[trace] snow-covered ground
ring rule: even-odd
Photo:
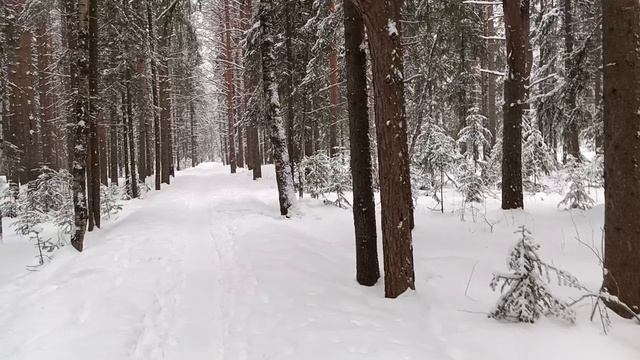
[[[34,263],[32,245],[9,234],[0,246],[0,359],[84,360],[89,359],[192,359],[259,360],[268,359],[323,360],[382,359],[479,360],[528,359],[602,359],[631,360],[640,359],[639,326],[615,317],[606,337],[598,318],[589,322],[590,302],[578,307],[578,322],[573,326],[547,318],[533,325],[501,323],[486,317],[498,297],[488,286],[493,271],[506,271],[505,257],[517,237],[512,232],[525,223],[542,245],[541,253],[550,262],[573,273],[589,287],[597,291],[601,276],[596,255],[576,238],[597,250],[600,246],[603,205],[586,212],[569,212],[556,209],[561,195],[528,195],[525,212],[501,212],[497,200],[489,200],[474,217],[468,213],[462,222],[460,199],[452,195],[447,198],[444,214],[428,209],[435,204],[424,198],[418,204],[414,237],[417,290],[392,301],[384,298],[382,282],[372,288],[359,287],[354,280],[354,250],[351,212],[321,204],[320,200],[302,199],[295,219],[279,218],[272,168],[266,167],[266,178],[254,183],[246,171],[232,176],[220,164],[205,164],[179,173],[173,185],[142,200],[129,201],[121,214],[87,237],[85,253],[77,254],[69,246],[59,252],[51,263],[32,273],[24,268]],[[575,297],[577,293],[558,288],[558,294]]]

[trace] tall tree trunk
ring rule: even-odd
[[[569,74],[566,79],[567,87],[564,96],[564,102],[565,112],[564,116],[565,120],[564,139],[567,153],[578,161],[581,160],[579,144],[579,130],[577,122],[576,110],[577,82],[581,80],[571,76],[576,74],[575,66],[581,65],[573,59],[574,32],[573,27],[573,15],[572,0],[564,0],[564,7],[563,12],[564,16],[565,46],[565,74]]]
[[[138,177],[140,182],[144,183],[148,172],[148,167],[147,163],[149,156],[147,145],[148,141],[148,131],[149,127],[148,122],[148,102],[147,81],[145,65],[145,61],[143,57],[138,57],[136,65],[136,104],[136,115],[138,119],[138,146],[139,150],[138,159]]]
[[[198,165],[198,157],[196,141],[197,140],[196,133],[195,112],[195,108],[192,100],[189,105],[190,115],[190,138],[191,162],[191,166],[194,167]]]
[[[56,117],[56,113],[55,108],[56,100],[52,90],[53,80],[52,71],[52,58],[51,40],[48,16],[45,15],[40,22],[38,29],[37,39],[39,78],[39,96],[42,142],[42,156],[43,164],[52,168],[56,168],[56,164],[54,156],[54,144],[53,139],[55,127],[54,121]]]
[[[603,53],[604,75],[604,137],[605,159],[605,249],[604,261],[606,289],[635,312],[640,314],[640,220],[640,166],[640,143],[637,138],[640,133],[640,55],[640,3],[636,0],[603,0]],[[633,316],[615,303],[608,303],[609,307],[621,316],[628,318]]]
[[[90,119],[88,133],[89,153],[89,172],[90,176],[87,178],[89,203],[89,216],[96,227],[100,228],[101,224],[100,191],[100,164],[97,121],[98,103],[98,17],[96,0],[90,0],[89,17],[89,62],[88,66],[89,104],[89,113]]]
[[[224,0],[224,40],[225,62],[226,60],[225,69],[226,101],[227,105],[227,124],[228,152],[231,174],[236,173],[236,155],[234,135],[235,130],[234,117],[234,81],[233,56],[232,58],[233,47],[231,39],[231,34],[229,0]]]
[[[361,285],[370,286],[374,285],[380,277],[377,248],[377,240],[370,143],[368,135],[369,127],[367,87],[366,71],[367,67],[366,53],[360,46],[364,40],[364,24],[362,18],[353,5],[350,0],[344,0],[344,24],[346,57],[347,91],[351,154],[351,169],[353,181],[353,211],[356,246],[356,274],[357,280]]]
[[[71,169],[73,177],[72,187],[74,208],[74,233],[71,240],[72,246],[79,251],[83,251],[84,239],[88,216],[86,182],[86,171],[89,125],[92,120],[90,113],[90,79],[90,62],[98,59],[91,59],[90,43],[91,37],[98,35],[90,31],[91,14],[95,14],[96,0],[78,0],[78,24],[77,31],[74,31],[77,36],[77,53],[75,57],[78,65],[78,87],[75,111],[75,145],[73,149],[73,165]]]
[[[152,100],[153,104],[152,108],[154,121],[154,145],[155,167],[155,190],[161,190],[162,174],[162,146],[160,122],[159,110],[158,77],[158,68],[154,57],[155,49],[155,35],[152,16],[151,5],[147,2],[147,16],[148,36],[147,40],[149,44],[150,52],[151,69],[152,73],[151,81],[152,91]]]
[[[110,177],[111,185],[119,185],[119,178],[118,174],[119,166],[118,157],[119,159],[118,152],[119,147],[118,144],[118,118],[117,111],[115,105],[113,105],[110,110],[110,125],[109,129],[110,137],[109,166],[109,173]]]
[[[401,20],[400,11],[404,1],[353,0],[362,15],[366,26],[372,62],[373,74],[376,132],[377,136],[381,203],[381,214],[384,258],[385,296],[389,298],[396,298],[410,288],[415,289],[411,227],[413,214],[412,205],[405,110],[403,71],[403,51],[401,41]]]
[[[109,164],[108,159],[107,130],[107,126],[105,118],[105,113],[104,109],[102,109],[98,118],[98,132],[99,150],[100,182],[103,186],[108,186],[108,166]]]
[[[262,161],[260,153],[260,147],[257,120],[253,116],[248,120],[249,123],[246,130],[247,138],[247,145],[248,157],[251,163],[250,164],[254,181],[262,177],[261,165]],[[243,30],[247,33],[251,26],[252,18],[252,0],[244,0],[244,11],[242,12],[243,20]],[[247,94],[253,94],[258,82],[253,73],[245,70],[245,90]],[[247,44],[247,50],[243,57],[246,65],[248,59],[249,53],[253,52],[256,41],[252,41]]]
[[[489,39],[487,42],[487,67],[489,71],[487,75],[487,112],[488,126],[491,133],[491,142],[492,146],[495,145],[497,138],[497,122],[496,99],[496,47],[495,40]],[[494,17],[493,5],[488,5],[486,8],[486,28],[488,37],[496,37],[493,15]]]
[[[127,114],[127,123],[125,127],[126,130],[124,136],[128,137],[127,141],[124,142],[129,144],[130,173],[130,180],[131,198],[138,198],[138,183],[136,175],[136,157],[135,152],[134,129],[133,112],[132,105],[133,101],[131,88],[132,84],[130,64],[127,64],[127,67],[125,71],[126,81]]]
[[[129,122],[128,119],[129,113],[127,104],[129,100],[127,98],[126,90],[121,93],[121,111],[122,115],[121,119],[120,127],[122,130],[122,145],[121,154],[123,155],[124,171],[125,185],[125,189],[127,196],[132,197],[132,187],[130,174],[129,145],[130,147],[128,133],[129,131],[128,126]]]
[[[279,196],[280,213],[284,216],[288,216],[290,207],[292,206],[295,199],[289,156],[286,141],[282,117],[280,111],[280,104],[278,90],[278,84],[275,78],[277,64],[275,59],[274,48],[274,38],[273,23],[275,15],[273,0],[260,0],[260,4],[259,15],[262,38],[261,49],[263,84],[263,91],[267,107],[266,122],[270,130],[270,136],[276,173],[276,179]]]
[[[337,136],[338,110],[338,70],[337,51],[335,42],[332,41],[329,57],[330,83],[330,106],[331,104],[329,131],[329,148],[330,156],[332,157],[337,154],[338,147]],[[335,0],[330,0],[330,12],[335,13]]]
[[[505,103],[503,107],[504,118],[503,139],[502,182],[502,209],[508,209],[523,208],[522,167],[522,121],[526,100],[526,86],[529,76],[530,67],[528,63],[529,59],[529,19],[530,13],[529,0],[515,1],[503,0],[504,16],[506,31],[506,36],[508,75],[505,80],[504,93]]]

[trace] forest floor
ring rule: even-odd
[[[129,201],[122,212],[87,237],[85,251],[78,255],[69,245],[58,252],[52,262],[32,272],[24,267],[35,263],[33,245],[8,233],[0,247],[0,359],[86,360],[151,359],[212,359],[239,360],[288,359],[303,360],[404,359],[455,360],[602,359],[631,360],[640,359],[639,326],[611,315],[613,322],[605,336],[599,317],[590,322],[591,302],[577,306],[577,321],[573,326],[547,317],[532,325],[502,323],[487,317],[499,296],[488,287],[493,271],[506,271],[506,255],[518,236],[512,233],[525,223],[542,246],[541,254],[547,261],[576,275],[589,289],[598,290],[602,272],[592,249],[600,249],[603,210],[601,193],[596,208],[585,212],[558,210],[559,194],[526,195],[526,211],[502,212],[495,198],[461,220],[461,201],[452,191],[446,197],[444,214],[430,209],[435,203],[425,197],[418,202],[414,240],[417,290],[394,300],[384,299],[382,280],[373,288],[360,287],[354,280],[354,247],[351,212],[308,198],[299,201],[295,218],[283,219],[278,214],[273,168],[265,167],[266,178],[254,183],[249,172],[232,175],[220,164],[206,164],[180,172],[172,185],[160,192],[147,194],[146,199]],[[580,294],[563,288],[554,289],[561,297],[576,298]]]

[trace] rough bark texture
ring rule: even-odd
[[[91,34],[89,30],[89,9],[93,0],[78,0],[78,26],[77,30],[78,48],[76,59],[78,66],[78,89],[75,104],[75,145],[73,149],[73,158],[72,169],[73,181],[72,186],[74,209],[74,233],[71,240],[72,246],[79,251],[83,250],[84,239],[88,216],[86,184],[86,171],[89,124],[91,120],[89,109],[89,68],[90,56],[89,45]]]
[[[136,66],[136,96],[137,100],[136,105],[136,116],[138,120],[138,146],[139,150],[138,159],[138,177],[141,182],[145,182],[146,177],[148,173],[148,163],[149,155],[147,146],[149,126],[148,121],[148,100],[147,81],[145,67],[145,59],[141,57],[137,59]]]
[[[161,187],[162,178],[161,135],[159,109],[159,99],[157,81],[157,65],[154,57],[152,55],[151,60],[151,66],[152,76],[151,80],[152,92],[152,100],[153,104],[152,108],[154,121],[154,138],[155,172],[155,189],[160,191]],[[148,41],[151,52],[155,52],[155,36],[151,9],[148,3],[147,8]]]
[[[56,113],[55,108],[56,100],[52,91],[53,81],[52,57],[51,38],[49,31],[49,24],[47,16],[43,16],[38,28],[37,41],[39,78],[39,91],[40,113],[42,141],[42,161],[44,165],[54,168],[56,168],[56,163],[54,155],[54,143],[53,139],[55,127],[54,121],[56,117]]]
[[[110,112],[110,131],[109,129],[110,137],[109,166],[110,181],[112,185],[118,185],[119,181],[118,170],[118,148],[119,150],[118,141],[118,117],[116,108],[112,105]]]
[[[251,118],[246,130],[247,138],[247,150],[253,177],[253,181],[262,177],[261,165],[262,161],[260,153],[260,148],[258,128],[257,123],[257,119]],[[243,28],[246,33],[251,28],[252,11],[252,0],[244,0],[243,23]],[[251,72],[245,71],[245,85],[246,93],[253,93],[258,83],[257,78]],[[248,57],[248,53],[254,50],[254,46],[255,42],[250,42],[247,47],[247,53],[245,53],[243,57],[246,63]]]
[[[529,76],[530,65],[528,67],[529,55],[529,0],[515,1],[503,0],[504,16],[506,31],[506,37],[508,73],[504,86],[504,95],[505,103],[503,107],[503,149],[502,172],[502,209],[508,209],[523,208],[522,177],[522,121],[526,98],[526,86]]]
[[[496,99],[496,77],[495,73],[496,69],[496,45],[495,40],[489,39],[486,46],[487,57],[486,62],[489,72],[486,77],[487,79],[487,113],[488,127],[491,133],[491,142],[492,146],[495,145],[497,138],[497,122]],[[486,36],[491,37],[496,36],[493,15],[494,17],[493,6],[494,5],[486,6]]]
[[[344,15],[345,47],[349,122],[351,155],[351,169],[353,181],[353,210],[356,246],[356,279],[361,285],[370,286],[374,285],[380,277],[378,258],[374,195],[373,188],[371,152],[368,134],[369,126],[366,70],[367,66],[366,53],[360,46],[364,40],[364,25],[362,18],[353,5],[350,0],[344,0]]]
[[[575,68],[581,64],[574,59],[574,44],[573,15],[572,0],[564,0],[564,7],[563,12],[564,16],[565,46],[565,72],[569,75],[566,80],[568,82],[564,97],[565,115],[564,113],[565,121],[564,138],[566,150],[565,155],[568,154],[579,161],[581,161],[579,143],[579,131],[576,114],[577,81],[581,81],[576,78],[577,72]]]
[[[280,104],[278,92],[278,84],[275,77],[276,65],[274,50],[274,36],[273,29],[274,9],[273,0],[261,0],[260,5],[259,14],[262,38],[261,49],[263,72],[263,91],[267,108],[266,121],[270,131],[269,135],[273,151],[273,158],[276,171],[276,179],[279,196],[280,212],[282,216],[287,216],[295,198],[289,157],[284,130],[283,121],[280,111]]]
[[[362,15],[366,26],[372,60],[378,153],[380,183],[381,209],[384,259],[385,297],[396,298],[409,288],[414,289],[413,249],[411,232],[412,214],[412,205],[405,112],[403,66],[403,51],[401,43],[401,19],[400,12],[404,1],[353,0]]]
[[[88,157],[89,161],[89,170],[87,180],[88,190],[88,197],[90,201],[89,211],[89,215],[92,220],[94,225],[99,228],[101,226],[100,189],[100,183],[99,148],[97,122],[98,104],[98,39],[98,27],[97,0],[90,0],[89,17],[89,69],[89,77],[88,81],[89,89],[89,127],[88,140],[90,153]]]
[[[232,66],[233,60],[232,53],[231,32],[229,14],[229,0],[225,0],[224,5],[224,16],[225,28],[224,39],[225,61],[226,61],[225,68],[226,101],[227,107],[227,128],[228,150],[229,162],[231,173],[236,173],[236,166],[237,168],[234,134],[235,130],[234,117],[234,104],[233,100],[234,94],[234,74]]]
[[[616,296],[636,313],[640,313],[640,169],[640,142],[638,138],[640,133],[640,3],[636,0],[603,0],[603,53],[604,75],[604,137],[605,159],[605,252],[604,265],[607,271],[605,278],[605,286],[610,293]],[[628,318],[632,315],[611,302],[609,306],[620,315]]]
[[[336,44],[332,41],[329,57],[330,83],[330,106],[331,104],[329,131],[329,148],[330,156],[334,156],[337,152],[338,148],[337,135],[338,111],[338,65]],[[330,0],[330,11],[335,13],[335,0]]]
[[[131,87],[132,86],[131,71],[129,67],[126,70],[126,86],[127,108],[127,122],[125,127],[126,131],[124,135],[129,139],[125,142],[129,144],[130,174],[130,182],[131,198],[138,198],[138,183],[136,169],[136,159],[134,135],[135,130],[134,128],[132,103],[133,103]]]

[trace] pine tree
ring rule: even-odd
[[[509,273],[495,273],[490,285],[493,291],[500,287],[502,295],[494,309],[489,316],[496,319],[519,322],[534,323],[543,315],[550,315],[571,322],[575,322],[575,313],[566,302],[555,297],[550,291],[548,286],[551,281],[550,277],[552,273],[557,279],[559,285],[585,289],[576,278],[568,273],[542,261],[537,253],[540,247],[534,240],[529,230],[522,226],[515,234],[520,234],[520,238],[509,254],[508,261]]]
[[[542,134],[536,126],[525,121],[524,126],[522,163],[523,165],[523,184],[525,188],[531,191],[537,191],[544,190],[540,180],[543,175],[549,175],[555,168],[555,162],[553,154],[546,144]]]
[[[564,206],[568,209],[577,209],[586,210],[591,208],[596,204],[587,191],[588,179],[584,165],[576,159],[569,155],[567,157],[567,163],[566,167],[568,172],[567,181],[570,185],[569,190],[565,197],[557,206]]]

